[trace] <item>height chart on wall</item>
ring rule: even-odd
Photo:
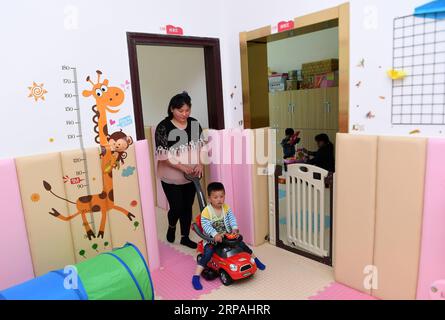
[[[397,125],[445,125],[445,15],[440,12],[429,13],[417,14],[395,18],[393,25],[393,57],[391,75],[392,81],[392,124]]]

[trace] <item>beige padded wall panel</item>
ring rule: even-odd
[[[426,139],[420,138],[392,137],[379,137],[378,150],[378,156],[376,224],[374,262],[378,272],[378,289],[373,291],[374,296],[384,299],[415,299],[416,295],[423,205],[423,196],[426,152]]]
[[[122,247],[126,242],[130,242],[137,246],[147,260],[144,228],[141,205],[138,178],[137,171],[134,144],[127,149],[127,157],[124,164],[120,166],[119,170],[113,170],[114,204],[130,212],[135,216],[131,222],[126,215],[115,209],[108,211],[108,217],[110,225],[112,242],[114,247]]]
[[[43,180],[47,181],[51,186],[54,193],[61,197],[66,198],[61,161],[59,152],[50,154],[17,158],[16,163],[22,201],[35,275],[39,276],[52,270],[61,268],[75,263],[74,252],[70,224],[51,215],[49,213],[53,208],[62,213],[68,212],[67,202],[57,198],[45,189],[43,185]]]
[[[342,134],[337,134],[336,143],[336,183],[334,217],[335,236],[334,241],[334,272],[336,281],[366,293],[370,293],[370,290],[364,287],[364,277],[363,270],[368,265],[372,265],[373,257],[375,209],[377,137],[373,136]]]
[[[253,130],[254,136],[252,150],[253,154],[252,159],[256,160],[252,168],[252,176],[254,216],[254,243],[256,246],[264,243],[265,239],[269,232],[269,217],[268,204],[269,198],[268,191],[268,187],[267,164],[260,164],[257,162],[263,160],[257,158],[257,150],[259,157],[265,157],[264,161],[267,161],[268,151],[268,128],[260,128]]]
[[[102,191],[103,185],[101,176],[100,149],[96,147],[85,149],[85,154],[81,149],[62,152],[61,154],[63,174],[68,179],[65,183],[65,191],[68,199],[74,202],[81,196],[100,194]],[[76,262],[81,262],[88,258],[92,258],[101,252],[112,249],[111,235],[108,220],[105,228],[104,239],[88,239],[86,233],[81,216],[79,215],[66,223],[71,224],[72,235],[75,252]],[[97,238],[101,221],[101,212],[90,213],[86,214],[87,221]],[[75,204],[68,203],[69,216],[77,213],[77,208]],[[84,158],[85,155],[86,162],[77,160]],[[76,177],[82,179],[82,181],[76,181]],[[87,174],[85,174],[85,164],[86,166]],[[88,177],[89,181],[84,180]]]

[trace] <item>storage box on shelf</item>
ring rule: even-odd
[[[306,63],[302,64],[302,73],[303,77],[305,77],[313,75],[326,73],[336,71],[338,70],[338,59],[326,59],[328,60],[324,60]]]
[[[300,89],[300,85],[299,87],[300,82],[297,80],[287,80],[286,83],[286,90],[296,90]]]
[[[315,75],[314,84],[314,88],[321,88],[334,87],[338,86],[338,71],[334,71],[336,72],[332,72],[321,74]]]
[[[269,91],[272,92],[278,91],[282,91],[286,90],[286,81],[288,77],[288,74],[286,73],[276,73],[278,74],[273,74],[270,76],[269,77]]]

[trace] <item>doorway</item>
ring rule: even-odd
[[[294,19],[295,28],[279,33],[271,34],[271,25],[253,31],[240,33],[240,41],[244,107],[243,112],[245,128],[258,128],[268,126],[276,135],[274,141],[276,173],[280,173],[273,179],[268,179],[276,185],[268,189],[273,191],[269,196],[275,208],[270,224],[270,234],[274,235],[273,243],[282,248],[329,265],[332,265],[333,201],[333,190],[334,154],[332,150],[332,164],[327,166],[314,162],[313,154],[306,151],[316,151],[320,145],[313,139],[322,133],[335,145],[336,132],[348,132],[349,92],[349,4],[344,4],[339,6]],[[287,136],[286,128],[293,128],[295,133],[299,132],[299,139],[294,152],[291,156],[285,154],[280,142]]]
[[[127,37],[135,123],[137,140],[147,139],[150,152],[151,171],[155,203],[157,212],[158,234],[161,235],[161,240],[165,240],[165,235],[168,225],[166,214],[169,208],[168,203],[159,179],[156,174],[157,162],[154,155],[155,151],[154,134],[157,124],[167,116],[167,107],[171,97],[186,90],[192,98],[192,116],[199,121],[204,131],[208,129],[224,129],[224,116],[219,38],[208,38],[137,33],[127,32]],[[206,187],[209,174],[209,168],[205,167],[201,181],[202,188]],[[196,197],[192,208],[194,216],[200,213],[198,202]],[[193,232],[189,235],[193,240],[197,240]],[[177,228],[177,240],[181,228]]]
[[[206,90],[205,91],[207,106],[207,117],[208,128],[213,129],[224,129],[224,118],[221,67],[220,50],[219,39],[213,38],[190,37],[127,32],[127,37],[134,109],[135,123],[137,140],[145,139],[144,128],[144,113],[143,98],[146,94],[142,94],[141,85],[140,59],[138,53],[147,56],[165,53],[170,55],[176,62],[181,61],[181,57],[180,52],[185,53],[190,57],[195,57],[195,61],[198,65],[201,62],[196,58],[201,52],[203,57],[202,62],[205,74],[205,80],[199,78],[197,82],[205,81]],[[180,74],[176,75],[170,68],[164,76],[173,78],[176,77],[187,78],[187,75]],[[166,110],[167,100],[163,105],[158,107]],[[168,48],[177,48],[176,55]],[[165,56],[161,61],[166,61],[169,56]],[[172,92],[172,96],[179,92]],[[200,93],[202,97],[205,93]],[[154,48],[146,48],[150,46]]]

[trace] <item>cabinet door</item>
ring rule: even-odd
[[[273,92],[269,93],[269,126],[272,128],[286,128],[289,123],[289,109],[290,111],[289,102],[289,93],[285,91],[278,92]]]
[[[326,127],[327,129],[338,130],[338,115],[339,111],[338,94],[338,87],[328,87],[330,88],[326,88],[326,96],[325,100],[326,104]]]
[[[315,128],[320,130],[324,130],[329,129],[328,122],[328,115],[327,110],[328,112],[326,101],[326,96],[327,88],[320,88],[318,89],[314,89],[314,93],[317,98],[316,99],[315,107],[316,113],[316,123]]]
[[[297,129],[303,129],[308,128],[312,125],[313,119],[312,110],[311,112],[312,106],[312,98],[310,90],[299,90],[295,92],[293,98],[294,112],[293,123],[293,127]]]
[[[271,92],[270,94],[269,92],[269,124],[270,128],[277,128],[279,123],[280,115],[278,101],[278,96],[275,92]]]
[[[279,114],[280,112],[280,118],[278,127],[286,129],[285,128],[289,127],[290,123],[291,112],[291,108],[290,95],[289,91],[282,91],[284,92],[279,92],[279,102],[278,104],[280,109]]]
[[[303,100],[302,98],[303,96],[302,90],[292,90],[294,91],[290,91],[291,111],[291,120],[290,118],[291,123],[289,127],[291,127],[295,129],[296,130],[303,128],[304,124]]]

